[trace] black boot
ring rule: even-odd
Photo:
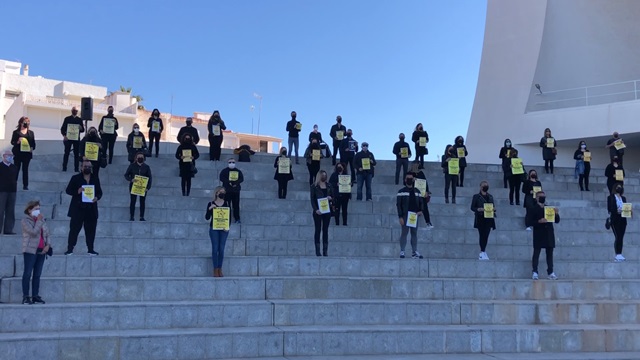
[[[319,243],[315,243],[315,246],[316,256],[322,256],[321,252],[320,251],[320,245]]]
[[[328,255],[328,243],[324,243],[323,246],[323,256],[327,257]]]

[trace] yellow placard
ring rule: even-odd
[[[554,148],[555,146],[555,139],[551,137],[549,137],[548,139],[547,137],[546,146],[548,148]]]
[[[278,160],[278,173],[281,174],[290,174],[291,170],[290,172],[291,163],[290,159],[285,157],[280,157]]]
[[[510,158],[511,154],[511,150],[509,149],[507,149],[506,152],[506,157],[509,158]]]
[[[545,215],[545,219],[549,222],[555,222],[555,208],[550,206],[545,206],[544,211]]]
[[[522,159],[518,158],[512,158],[511,161],[512,169],[512,173],[513,175],[524,174],[524,170],[522,162]]]
[[[542,191],[542,187],[540,186],[533,186],[533,192],[532,196],[535,198],[537,193]]]
[[[95,197],[95,186],[93,185],[83,185],[82,188],[83,190],[81,198],[82,198],[82,202],[88,203],[93,202],[93,201]]]
[[[238,181],[239,177],[239,172],[237,171],[229,171],[229,182]]]
[[[590,162],[591,160],[591,152],[587,152],[589,151],[583,153],[583,160],[586,162]]]
[[[302,125],[299,121],[297,124],[296,122],[295,128],[299,131],[301,130],[302,126]]]
[[[320,150],[316,149],[313,149],[312,152],[312,161],[320,161],[321,158],[321,154]]]
[[[484,209],[484,218],[494,218],[494,204],[492,203],[485,203],[483,207]]]
[[[160,132],[160,122],[155,120],[153,121],[152,122],[152,126],[151,128],[152,132]]]
[[[408,211],[407,218],[405,225],[408,227],[413,227],[413,228],[417,227],[417,219],[418,217],[416,212],[414,212]]]
[[[338,131],[336,131],[336,139],[340,141],[343,140],[344,136],[344,131],[340,130]]]
[[[632,216],[632,204],[630,203],[623,203],[622,207],[621,216],[624,218],[631,218]]]
[[[319,199],[318,200],[318,207],[320,211],[322,214],[326,214],[330,213],[329,202],[328,198],[321,198]]]
[[[213,213],[212,230],[229,230],[230,216],[230,207],[218,207],[213,209]]]
[[[115,132],[115,119],[111,118],[107,118],[103,119],[103,133],[108,134],[114,134]]]
[[[365,170],[370,170],[371,168],[371,163],[369,158],[363,158],[362,161],[362,169]]]
[[[351,193],[351,176],[349,175],[338,175],[338,179],[339,193]]]
[[[457,158],[450,158],[448,162],[448,171],[449,175],[458,175],[460,170],[459,165],[459,159]]]
[[[404,147],[400,148],[400,154],[401,158],[408,158],[409,156],[409,149],[407,147]]]
[[[624,181],[624,174],[623,170],[615,170],[615,180],[618,181]]]
[[[614,144],[615,149],[618,150],[626,148],[626,146],[623,141],[622,139],[619,139],[615,141]]]
[[[131,192],[130,190],[131,195],[143,196],[144,197],[146,195],[147,187],[149,179],[148,177],[137,175],[135,175],[135,176],[132,183]]]
[[[80,126],[79,124],[68,124],[67,127],[66,135],[67,139],[73,141],[77,141],[79,140]]]
[[[90,142],[86,142],[85,145],[85,152],[84,156],[90,161],[97,161],[98,159],[99,149],[99,145],[98,143]]]
[[[20,151],[23,152],[31,152],[31,148],[27,138],[23,137],[21,137],[20,140]]]
[[[212,127],[213,135],[216,136],[220,136],[221,132],[221,129],[219,125],[215,125]]]
[[[133,148],[135,149],[139,149],[143,147],[143,137],[141,136],[134,136],[133,139]]]
[[[426,179],[417,179],[417,177],[414,181],[415,188],[420,191],[421,195],[424,197],[425,197],[429,194],[427,194],[426,186],[427,184]]]
[[[419,140],[419,146],[424,147],[426,147],[427,143],[427,138],[425,137],[420,137]]]
[[[466,156],[465,153],[465,148],[463,147],[459,147],[461,148],[457,148],[457,154],[458,158],[464,158]]]
[[[193,159],[192,154],[192,150],[190,149],[183,149],[182,152],[182,157],[183,157],[182,161],[185,162],[192,162]]]

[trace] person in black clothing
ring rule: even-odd
[[[28,190],[29,178],[29,164],[32,158],[32,154],[36,147],[34,132],[29,129],[30,125],[30,121],[28,117],[20,117],[17,128],[13,131],[11,139],[11,145],[14,145],[12,150],[14,157],[14,163],[17,168],[18,174],[22,167],[23,186],[23,190]],[[16,180],[18,175],[16,174]]]
[[[589,191],[589,177],[591,168],[590,164],[591,158],[586,158],[584,155],[585,152],[590,152],[587,147],[585,140],[580,141],[578,148],[574,154],[574,158],[576,161],[576,173],[579,177],[579,186],[581,191],[585,191],[583,190]]]
[[[348,192],[340,192],[339,181],[340,175],[349,176],[346,166],[339,162],[335,167],[334,171],[330,177],[329,182],[333,195],[333,207],[336,225],[340,225],[340,213],[342,213],[343,226],[347,226],[348,218],[348,205],[351,198],[351,187]]]
[[[77,116],[78,112],[77,108],[74,106],[71,111],[72,115],[66,117],[64,120],[60,130],[63,137],[64,148],[63,163],[63,171],[67,171],[68,158],[72,147],[73,147],[74,161],[74,169],[77,173],[80,161],[79,151],[80,137],[81,133],[86,132],[81,118]],[[73,137],[70,139],[67,135],[70,126],[77,127],[77,134],[69,135]]]
[[[140,199],[140,221],[145,221],[144,215],[145,213],[145,206],[146,196],[152,185],[152,176],[150,167],[145,162],[145,156],[143,152],[138,152],[135,157],[136,162],[130,164],[124,175],[125,179],[129,182],[129,191],[131,192],[136,175],[148,178],[145,194],[139,196],[130,193],[130,221],[134,221],[135,206],[138,196]]]
[[[426,229],[429,230],[433,229],[434,227],[431,222],[430,214],[428,204],[431,198],[431,193],[429,189],[429,185],[426,176],[423,171],[419,167],[418,162],[414,162],[411,167],[409,173],[413,174],[414,178],[414,185],[417,179],[425,180],[425,191],[422,195],[423,201],[422,210],[426,225]]]
[[[241,183],[244,181],[243,172],[236,168],[236,164],[235,159],[231,158],[228,161],[228,167],[221,170],[219,175],[219,179],[226,191],[226,197],[232,205],[234,219],[236,223],[240,224],[240,201]]]
[[[617,141],[619,141],[623,143],[624,144],[623,140],[620,138],[618,132],[614,132],[613,137],[608,140],[606,146],[604,147],[609,149],[610,156],[610,160],[617,156],[617,162],[622,166],[623,164],[624,148],[622,148],[618,150],[615,146]]]
[[[310,198],[313,211],[313,216],[315,229],[314,234],[314,240],[316,256],[328,256],[328,229],[330,224],[331,216],[330,210],[329,211],[328,213],[323,213],[320,209],[319,202],[318,200],[326,198],[329,203],[329,209],[331,208],[331,204],[333,195],[330,187],[327,182],[327,174],[324,170],[320,170],[317,174],[315,184],[311,185]],[[320,234],[322,231],[322,245],[323,243],[322,254],[320,251]]]
[[[487,181],[482,181],[480,184],[480,192],[474,195],[470,207],[471,211],[475,214],[474,219],[474,228],[478,229],[479,237],[479,245],[480,247],[479,260],[489,260],[486,250],[491,229],[496,230],[495,219],[494,219],[496,210],[494,205],[493,217],[485,217],[485,204],[495,204],[492,195],[488,193],[489,185]]]
[[[548,280],[554,280],[558,279],[553,269],[553,253],[555,246],[555,237],[553,223],[559,223],[560,219],[558,209],[554,207],[555,213],[555,218],[554,222],[549,222],[545,217],[545,208],[546,196],[543,191],[536,193],[536,204],[530,210],[528,214],[528,221],[533,227],[533,240],[532,273],[532,280],[539,280],[538,271],[539,256],[544,247],[546,254]]]
[[[147,126],[149,129],[149,156],[152,156],[153,146],[155,140],[155,154],[157,159],[159,152],[159,147],[161,134],[164,129],[163,125],[163,121],[160,116],[160,113],[158,109],[153,109],[152,115],[148,120]]]
[[[274,165],[275,170],[274,178],[278,183],[278,199],[286,199],[287,193],[288,182],[294,179],[292,171],[292,165],[290,161],[289,162],[288,172],[280,172],[279,164],[282,159],[287,159],[287,150],[284,146],[280,150],[280,155],[275,158]]]
[[[338,115],[336,118],[336,124],[332,125],[330,132],[330,136],[333,141],[333,148],[332,165],[336,166],[337,157],[340,146],[343,139],[346,134],[347,129],[342,123],[342,118]],[[342,158],[339,160],[343,161]]]
[[[238,155],[238,162],[250,162],[250,156],[255,154],[255,151],[252,150],[249,145],[245,144],[234,150],[234,154]]]
[[[553,162],[556,158],[557,152],[556,146],[557,146],[556,140],[552,138],[550,129],[546,128],[544,132],[544,136],[540,139],[540,146],[542,149],[542,155],[545,162],[545,172],[553,174],[554,166]],[[549,139],[553,139],[552,141],[553,143],[551,147]]]
[[[536,195],[534,191],[534,187],[542,188],[542,185],[540,181],[537,176],[537,171],[533,169],[528,172],[528,179],[523,182],[522,186],[522,190],[524,197],[523,205],[525,209],[525,226],[528,231],[532,230],[533,223],[531,225],[528,221],[529,210],[536,205]]]
[[[306,149],[304,155],[306,162],[309,174],[309,185],[313,185],[318,172],[320,169],[320,164],[321,160],[324,156],[322,154],[319,143],[316,139],[313,139]]]
[[[99,254],[94,249],[94,243],[98,218],[98,202],[103,195],[99,178],[92,174],[92,165],[90,161],[84,160],[82,163],[82,172],[71,177],[70,181],[66,189],[66,193],[72,197],[70,202],[67,216],[71,218],[70,223],[70,228],[68,236],[68,248],[64,255],[71,255],[77,243],[77,238],[80,231],[84,226],[87,249],[88,247],[88,254],[94,256]],[[89,196],[90,191],[85,192],[85,188],[93,188],[93,200]]]
[[[428,154],[428,150],[426,145],[429,141],[428,133],[423,129],[423,125],[419,122],[416,126],[414,131],[412,135],[412,140],[415,145],[415,157],[414,161],[419,162],[420,169],[424,169],[424,156]]]
[[[200,139],[199,134],[197,128],[193,127],[193,120],[191,117],[187,117],[186,120],[186,126],[182,127],[181,128],[177,136],[177,139],[179,143],[183,143],[182,142],[183,137],[187,134],[191,135],[192,140],[193,144],[198,144]]]
[[[140,128],[138,124],[134,123],[132,132],[128,136],[126,144],[126,148],[128,153],[128,160],[131,164],[135,160],[135,156],[138,152],[142,152],[151,156],[147,149],[147,145],[146,140],[144,134],[140,132]]]
[[[508,180],[511,173],[511,156],[516,149],[512,147],[512,143],[510,139],[505,139],[504,144],[500,151],[499,157],[502,161],[503,178],[504,188],[508,188]]]
[[[375,175],[375,171],[376,161],[373,153],[369,151],[367,142],[363,142],[361,151],[356,154],[354,158],[354,166],[357,171],[357,186],[356,197],[358,201],[364,200],[362,191],[363,185],[366,186],[366,201],[372,201],[372,191],[371,186],[372,180]],[[369,169],[365,169],[365,162],[367,158],[369,162]]]
[[[118,119],[113,115],[114,110],[113,106],[109,106],[107,115],[102,117],[98,129],[103,142],[103,148],[106,154],[108,150],[108,163],[111,164],[112,162],[115,143],[118,136],[117,130],[119,129]]]
[[[311,143],[314,138],[316,140],[318,144],[322,144],[324,142],[322,138],[322,134],[318,131],[318,125],[316,124],[314,124],[313,129],[313,131],[309,133],[309,142]]]
[[[621,164],[618,163],[618,158],[614,157],[609,165],[605,169],[605,174],[604,174],[607,179],[606,183],[609,193],[613,193],[614,185],[617,183],[623,184],[623,179],[622,181],[616,180],[616,171],[619,170],[622,172],[623,177],[626,176],[625,171]]]
[[[85,137],[81,140],[80,145],[80,153],[83,160],[89,160],[92,165],[92,174],[99,178],[99,174],[100,168],[106,167],[106,159],[104,147],[103,147],[101,138],[98,135],[98,130],[94,127],[90,127]],[[92,143],[97,145],[98,149],[97,158],[94,160],[89,157],[92,155],[87,153],[87,143]]]
[[[15,215],[15,210],[17,187],[17,178],[18,172],[17,168],[13,163],[13,156],[10,150],[5,150],[2,155],[2,162],[0,165],[0,233],[7,235],[14,235]]]
[[[467,166],[466,157],[468,154],[466,146],[464,144],[464,139],[462,136],[458,136],[455,138],[455,142],[453,146],[453,153],[456,158],[459,158],[459,167],[458,186],[463,187],[464,179],[464,174],[466,166]]]
[[[514,197],[515,199],[515,205],[520,205],[520,188],[523,180],[524,174],[513,174],[513,165],[510,165],[509,172],[509,195],[510,205],[514,205]],[[513,150],[511,154],[511,159],[518,159],[518,150]],[[527,172],[526,171],[523,164],[523,171]]]
[[[221,118],[219,111],[215,110],[209,120],[207,125],[208,131],[208,138],[210,145],[209,156],[210,154],[210,161],[218,161],[220,160],[222,141],[223,143],[223,131],[227,129],[225,122]]]
[[[288,143],[289,151],[287,155],[289,158],[295,145],[295,158],[296,164],[298,164],[299,138],[299,133],[301,130],[301,123],[295,119],[297,115],[295,111],[291,111],[291,120],[287,122],[286,126],[286,130],[288,133]]]
[[[444,191],[445,199],[445,203],[449,204],[449,189],[451,189],[452,203],[455,204],[456,202],[456,188],[458,179],[458,175],[449,173],[449,161],[455,157],[453,151],[453,147],[447,144],[444,155],[442,156],[441,165],[443,169],[445,180],[445,186]]]
[[[396,158],[395,183],[398,186],[399,180],[400,169],[402,168],[403,172],[403,179],[405,178],[408,170],[409,163],[409,159],[412,155],[409,144],[405,142],[405,137],[404,133],[399,133],[399,141],[395,143],[392,151]]]
[[[622,210],[623,204],[627,202],[626,196],[623,196],[624,190],[622,184],[616,184],[614,191],[607,197],[607,209],[609,213],[611,224],[615,239],[614,246],[614,250],[616,255],[614,259],[617,262],[621,262],[626,260],[622,254],[623,246],[623,241],[627,225],[627,218],[622,217]]]
[[[405,251],[407,240],[407,236],[410,231],[411,235],[412,259],[423,259],[423,256],[417,250],[417,232],[418,224],[417,217],[421,217],[422,213],[423,197],[419,190],[414,187],[414,177],[412,173],[408,173],[405,178],[404,181],[405,186],[397,192],[396,206],[399,219],[399,223],[401,227],[401,233],[399,241],[400,245],[400,258],[405,258]],[[409,226],[409,213],[412,212],[416,214],[415,226]]]
[[[197,148],[194,144],[190,134],[185,134],[182,139],[183,139],[182,143],[177,148],[175,156],[179,161],[179,174],[181,178],[181,187],[183,196],[189,196],[191,188],[191,180],[195,175],[196,171],[195,164],[195,160],[199,158],[199,152]],[[188,151],[192,154],[189,156]]]
[[[352,180],[352,184],[356,184],[356,173],[354,165],[354,159],[355,155],[359,150],[358,143],[352,136],[352,130],[348,128],[347,132],[340,145],[340,161],[345,164],[348,164],[350,168],[350,172]]]

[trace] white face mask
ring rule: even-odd
[[[234,169],[236,165],[234,164],[236,163],[229,163],[228,166],[230,169]]]
[[[40,214],[40,209],[35,209],[31,211],[31,216],[34,217],[38,217]]]
[[[134,129],[134,133],[137,134],[139,133],[139,129]]]

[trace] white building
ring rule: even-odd
[[[593,166],[603,168],[609,161],[608,151],[603,147],[614,131],[618,131],[628,147],[625,152],[625,168],[639,169],[640,163],[640,63],[640,33],[637,20],[640,16],[640,0],[585,0],[575,1],[553,0],[519,1],[507,0],[488,0],[484,45],[475,99],[467,136],[470,162],[499,163],[498,152],[505,138],[510,138],[526,165],[543,165],[539,143],[545,128],[549,127],[558,143],[557,166],[574,166],[573,155],[580,140],[585,140],[593,154]]]

